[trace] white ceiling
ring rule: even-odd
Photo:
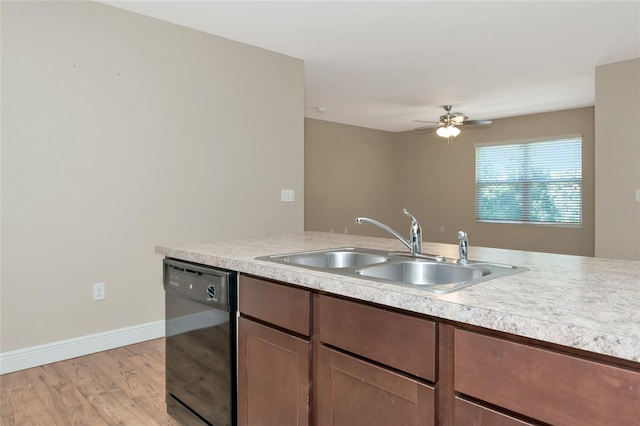
[[[345,2],[323,1],[272,2],[214,1],[106,1],[108,4],[305,60],[305,116],[388,131],[402,131],[418,127],[413,119],[436,120],[443,112],[440,105],[450,104],[473,119],[490,119],[594,105],[595,66],[640,57],[640,1],[365,1]],[[326,107],[325,113],[319,113],[315,107]]]

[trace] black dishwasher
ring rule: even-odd
[[[237,296],[237,273],[166,257],[163,263],[163,277],[165,293],[166,365],[167,412],[183,425],[236,426],[236,326]]]

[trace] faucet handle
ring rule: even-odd
[[[415,217],[405,208],[403,208],[402,213],[408,216],[412,221],[412,226],[414,223],[419,225],[419,223]]]

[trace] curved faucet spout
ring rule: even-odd
[[[411,220],[410,239],[408,240],[401,236],[399,233],[388,226],[376,220],[365,217],[359,217],[355,219],[355,224],[369,223],[378,227],[390,233],[400,240],[410,251],[412,255],[421,254],[422,248],[422,235],[421,226],[414,216],[405,209],[401,210],[405,215],[409,216]]]
[[[376,220],[365,217],[359,217],[355,219],[355,224],[369,223],[378,227],[390,233],[400,240],[407,248],[412,249],[411,243],[403,238],[399,233],[388,226]]]

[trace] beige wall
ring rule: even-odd
[[[202,240],[259,234],[274,234],[303,230],[303,202],[280,203],[280,188],[296,189],[296,200],[303,200],[303,65],[302,61],[93,2],[2,2],[2,202],[1,351],[7,351],[164,319],[161,258],[153,253],[155,243]],[[106,301],[92,302],[92,283],[106,282]]]
[[[584,108],[496,120],[488,127],[466,128],[449,146],[433,133],[404,132],[392,134],[310,119],[305,119],[305,177],[306,193],[305,228],[309,230],[326,230],[333,228],[340,233],[345,222],[352,221],[355,213],[381,220],[400,232],[408,234],[409,222],[400,211],[404,206],[417,216],[423,227],[425,241],[456,243],[456,231],[464,228],[468,233],[472,245],[586,255],[594,255],[594,142],[593,107]],[[475,143],[510,141],[569,135],[583,134],[583,226],[578,228],[480,223],[475,222]],[[363,196],[351,176],[352,166],[361,180],[385,178],[387,183]],[[350,226],[350,232],[361,234],[374,234],[374,229],[366,224],[357,228]],[[364,161],[361,152],[368,152],[367,156],[379,158],[376,162]],[[331,182],[324,183],[323,171],[331,170]],[[331,151],[337,148],[330,139],[340,139],[339,154]],[[323,194],[322,204],[318,202],[319,194]],[[325,213],[330,205],[331,215]],[[351,200],[358,193],[357,202]],[[336,189],[337,182],[341,183],[340,189]],[[375,140],[376,144],[367,144],[371,140]]]
[[[640,58],[596,67],[596,107],[595,111],[596,149],[595,254],[600,257],[619,258],[640,260],[640,202],[636,201],[636,190],[640,190]]]
[[[379,218],[387,220],[392,217],[391,213],[398,204],[394,198],[396,181],[395,165],[398,160],[393,133],[313,119],[305,119],[305,229],[342,233],[359,233],[370,231],[375,235],[374,229],[357,229],[354,221],[355,217],[377,213]]]

